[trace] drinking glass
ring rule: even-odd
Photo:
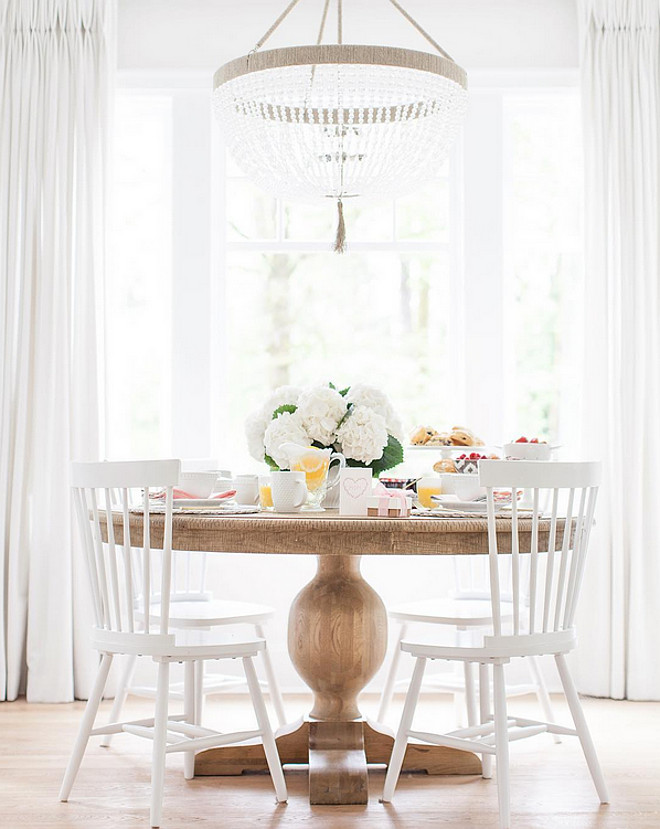
[[[435,502],[431,500],[431,496],[442,494],[443,490],[441,477],[424,477],[419,480],[416,486],[417,498],[420,504],[425,508],[432,509],[438,506]]]
[[[302,448],[293,461],[291,466],[291,470],[304,472],[308,491],[307,504],[302,508],[309,511],[320,511],[324,509],[321,504],[326,495],[327,491],[337,485],[339,477],[339,469],[343,468],[346,464],[344,456],[329,449],[320,449],[312,447]],[[332,480],[328,480],[329,469],[333,463],[337,463],[336,472]]]
[[[262,510],[273,510],[273,500],[272,495],[271,480],[269,476],[259,476],[259,504]]]

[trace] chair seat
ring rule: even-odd
[[[490,625],[492,621],[491,604],[488,599],[441,598],[443,599],[434,599],[420,600],[396,606],[389,611],[390,618],[402,622],[418,622],[451,625],[462,627],[476,627]],[[513,615],[505,614],[503,620],[510,620]]]
[[[577,643],[574,628],[538,634],[491,636],[484,636],[482,646],[446,646],[420,641],[401,641],[401,650],[410,653],[415,657],[472,662],[507,661],[511,658],[529,656],[538,656],[550,654],[566,653],[574,649]]]
[[[269,620],[274,614],[274,609],[268,606],[260,604],[236,601],[216,600],[206,601],[175,601],[170,603],[170,628],[207,628],[244,623],[249,624],[262,624]],[[152,623],[156,623],[160,620],[161,610],[160,604],[153,604],[151,608],[150,617]],[[136,614],[140,619],[144,614]]]
[[[260,638],[224,643],[217,643],[197,645],[177,644],[176,635],[172,633],[168,634],[111,631],[104,629],[94,628],[92,634],[92,646],[101,653],[116,654],[133,654],[141,656],[150,656],[157,661],[181,661],[252,657],[265,650],[266,644],[265,640]]]

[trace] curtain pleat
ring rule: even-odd
[[[31,701],[66,701],[86,694],[91,658],[87,644],[83,573],[70,509],[68,471],[71,459],[99,458],[99,390],[105,170],[114,5],[110,0],[5,0],[0,15],[0,402],[2,418],[0,436],[0,699],[13,699],[24,690]]]
[[[579,623],[581,638],[585,643],[577,673],[582,692],[617,698],[660,699],[660,525],[656,519],[660,500],[660,403],[659,272],[660,0],[580,0],[582,95],[583,99],[586,190],[586,289],[587,303],[584,414],[584,441],[593,456],[604,458],[605,477]]]

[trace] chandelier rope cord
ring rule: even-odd
[[[418,21],[411,16],[396,0],[389,0],[393,7],[399,11],[404,18],[436,49],[442,56],[452,61],[453,59],[432,37],[421,25]]]
[[[442,56],[453,62],[453,59],[406,9],[396,0],[389,0],[390,3]],[[300,2],[302,0],[290,0],[288,5],[254,46],[250,54],[257,52],[267,41]],[[343,0],[337,0],[337,45],[343,45]],[[320,31],[317,46],[321,42],[329,7],[330,0],[326,0],[323,11]]]

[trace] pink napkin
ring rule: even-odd
[[[186,492],[185,491],[175,487],[173,490],[173,496],[174,500],[181,499],[199,499],[199,497]],[[233,497],[236,493],[236,490],[229,490],[218,494],[210,496],[213,499],[225,499]],[[150,496],[154,499],[165,499],[166,491],[162,491]],[[204,501],[208,499],[200,499]]]

